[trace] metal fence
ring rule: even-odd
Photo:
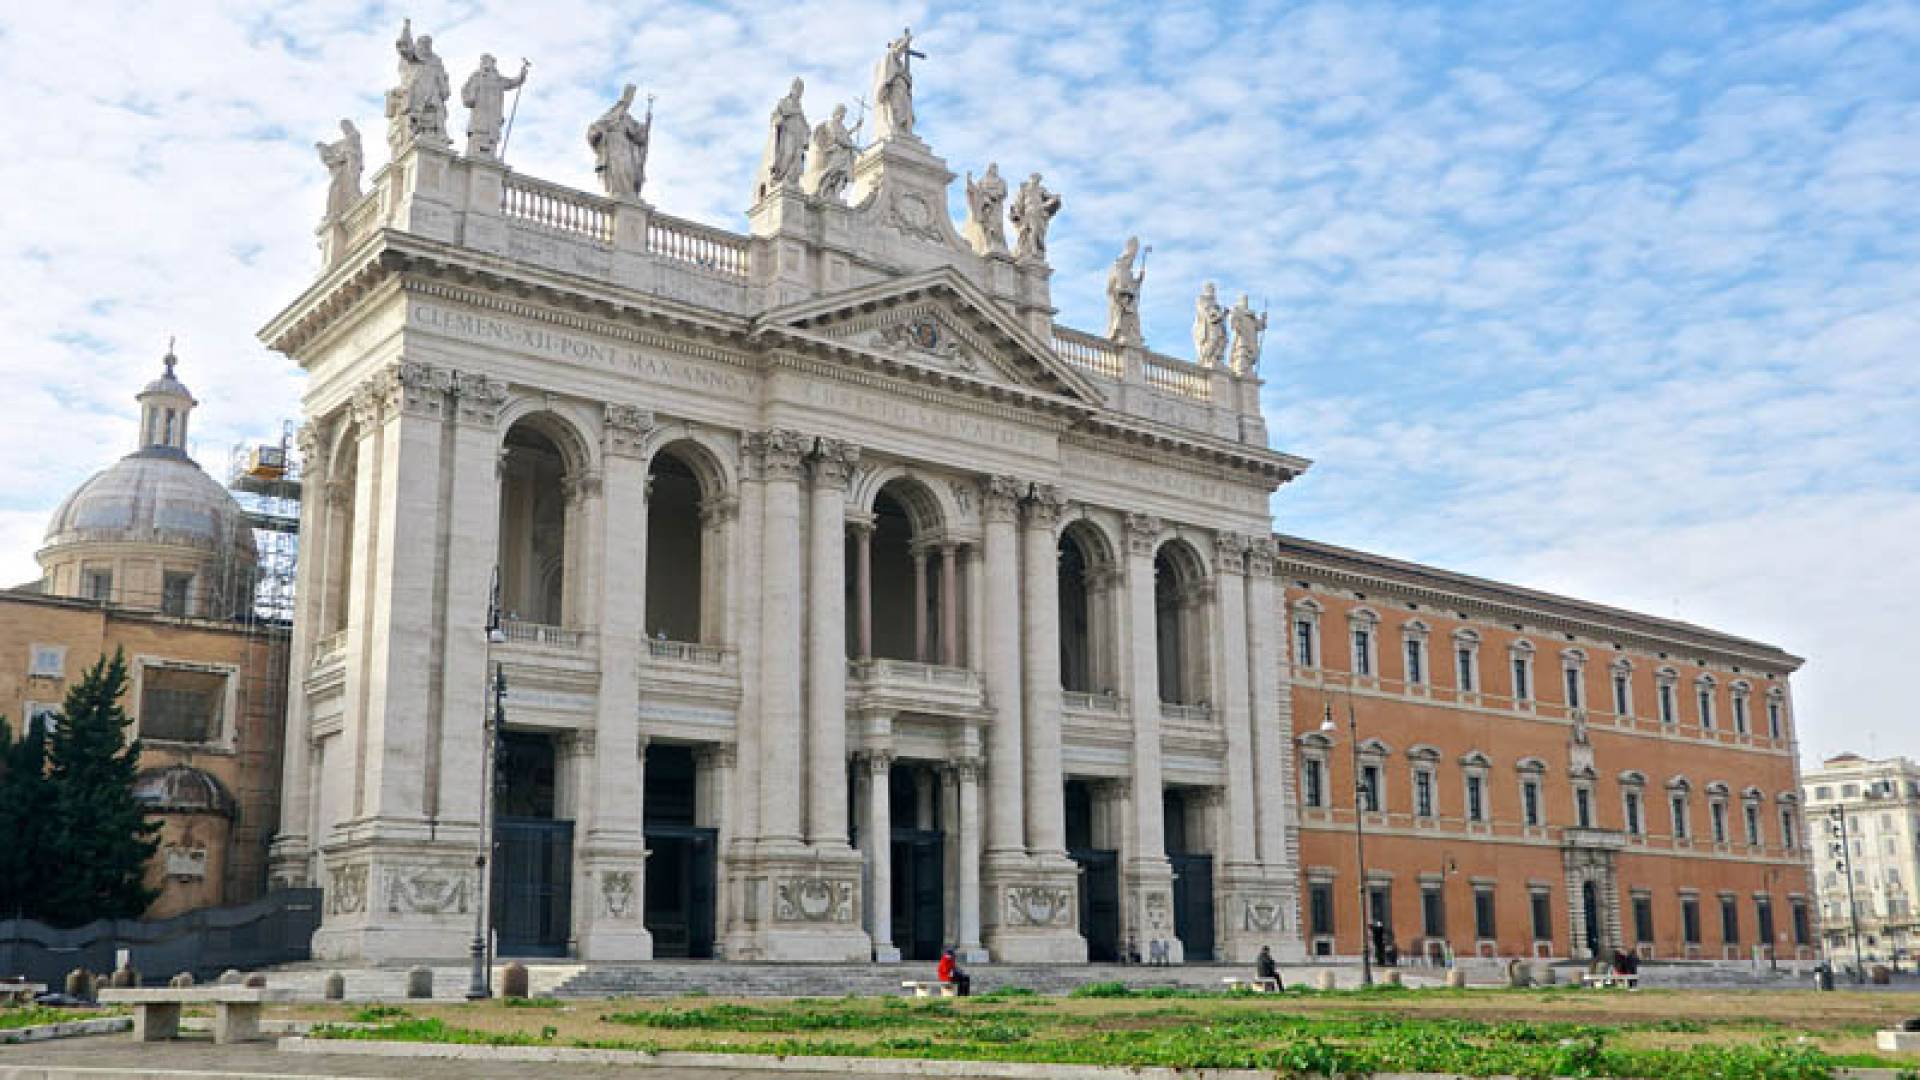
[[[310,939],[320,923],[322,891],[318,889],[284,889],[247,904],[204,909],[161,920],[100,920],[72,929],[59,929],[28,919],[0,919],[0,977],[18,976],[59,989],[67,973],[78,966],[94,972],[112,972],[118,950],[129,950],[131,963],[146,983],[160,985],[181,971],[192,971],[198,981],[211,980],[227,969],[250,969],[310,959]]]

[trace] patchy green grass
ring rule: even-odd
[[[15,1029],[50,1024],[84,1020],[119,1014],[119,1010],[81,1010],[49,1007],[36,1005],[0,1008],[0,1029]]]

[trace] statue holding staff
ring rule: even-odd
[[[506,92],[521,87],[525,82],[530,65],[523,58],[519,76],[506,77],[498,69],[495,57],[490,54],[482,54],[478,68],[464,84],[461,99],[469,111],[467,153],[469,157],[491,160],[498,159],[505,117],[504,102]]]
[[[1040,173],[1035,172],[1021,187],[1009,210],[1009,217],[1017,230],[1015,257],[1022,260],[1034,259],[1044,261],[1046,257],[1046,239],[1050,220],[1060,211],[1062,199],[1042,186]]]
[[[1229,313],[1229,320],[1234,336],[1231,354],[1232,369],[1242,375],[1256,373],[1259,362],[1262,346],[1262,337],[1268,325],[1267,312],[1255,313],[1251,310],[1249,297],[1243,293]]]
[[[985,174],[976,182],[971,173],[967,173],[966,184],[968,216],[964,229],[966,237],[977,254],[1007,254],[1004,220],[1008,188],[998,173],[996,163],[990,163]]]
[[[813,131],[803,187],[809,193],[824,199],[842,201],[843,193],[849,184],[857,145],[854,137],[865,120],[857,121],[851,130],[844,123],[846,109],[845,105],[836,105],[829,120],[821,123]]]
[[[889,43],[885,55],[876,67],[874,95],[877,138],[884,140],[892,135],[912,136],[915,120],[912,93],[911,59],[926,55],[912,49],[912,33],[909,26],[900,36]]]
[[[1143,339],[1139,315],[1139,298],[1145,275],[1144,258],[1137,273],[1134,268],[1135,259],[1141,254],[1138,237],[1129,237],[1123,251],[1110,269],[1107,287],[1109,310],[1107,337],[1117,345],[1142,345]]]
[[[329,172],[329,184],[323,221],[335,221],[361,200],[362,194],[360,183],[363,167],[363,154],[360,133],[350,119],[342,119],[340,123],[342,138],[333,143],[317,142],[315,146],[321,160]]]
[[[645,178],[645,169],[652,119],[652,95],[648,100],[645,122],[637,122],[630,116],[630,108],[637,93],[637,86],[628,83],[617,102],[588,128],[587,140],[596,157],[595,169],[608,195],[617,199],[638,200]]]
[[[403,22],[403,28],[395,45],[399,58],[399,85],[388,92],[386,113],[390,121],[389,140],[396,154],[412,139],[442,146],[450,144],[446,133],[447,103],[451,95],[451,85],[443,63],[434,51],[431,36],[412,37],[410,19]]]
[[[1195,320],[1193,326],[1193,336],[1196,362],[1207,367],[1219,365],[1224,358],[1228,346],[1227,310],[1218,302],[1215,284],[1208,281],[1196,301]]]
[[[801,79],[795,77],[787,95],[777,103],[771,116],[768,139],[760,167],[760,181],[757,187],[756,198],[763,198],[780,188],[799,188],[810,131],[801,102],[804,87]]]

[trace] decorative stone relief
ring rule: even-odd
[[[204,880],[207,872],[208,852],[205,847],[191,847],[169,846],[164,851],[165,874],[168,878],[193,881]]]
[[[855,885],[850,881],[832,880],[819,878],[785,878],[776,883],[775,920],[789,922],[853,922]]]
[[[921,192],[894,190],[882,220],[888,225],[908,235],[937,244],[945,244],[946,240],[941,221],[936,216],[937,210]]]
[[[1014,521],[1018,504],[1022,494],[1021,485],[1017,479],[1010,476],[999,475],[985,478],[980,483],[984,517],[989,520],[1004,521]]]
[[[645,440],[656,424],[651,411],[632,405],[608,403],[604,406],[604,443],[608,453],[626,456],[637,456],[642,453]]]
[[[1271,576],[1274,572],[1277,549],[1275,543],[1270,537],[1261,537],[1252,541],[1246,554],[1246,566],[1249,574],[1260,576]]]
[[[1075,907],[1073,889],[1042,886],[1008,886],[1005,897],[1006,925],[1011,926],[1071,926]]]
[[[805,457],[812,448],[813,440],[794,430],[777,428],[749,434],[747,442],[749,460],[764,481],[797,481],[801,479]]]
[[[366,910],[367,900],[368,868],[363,864],[352,864],[335,869],[329,882],[327,901],[329,913],[337,915],[356,914]]]
[[[1152,556],[1157,548],[1159,536],[1162,528],[1160,520],[1152,515],[1130,512],[1126,515],[1124,524],[1129,552],[1134,555],[1143,556]]]
[[[1245,573],[1247,541],[1245,537],[1235,532],[1226,531],[1215,534],[1216,569],[1220,572],[1238,574]]]
[[[1150,937],[1163,937],[1172,931],[1171,899],[1170,894],[1158,891],[1144,893],[1141,900],[1143,916],[1142,922]]]
[[[856,445],[846,441],[821,437],[817,442],[812,464],[815,483],[844,490],[859,460],[860,448]]]
[[[495,424],[509,397],[509,391],[506,383],[483,374],[454,372],[452,390],[455,400],[456,416],[459,421],[487,425]]]
[[[601,914],[606,918],[620,920],[631,920],[638,914],[634,901],[636,892],[635,873],[629,870],[601,871],[600,879]]]
[[[1057,524],[1065,505],[1065,500],[1055,485],[1037,482],[1033,484],[1024,508],[1029,523],[1036,526],[1050,528]]]
[[[468,912],[470,879],[466,874],[438,867],[402,868],[389,871],[386,882],[387,911],[394,914],[411,913],[436,915]]]
[[[981,361],[970,351],[963,348],[955,336],[931,315],[925,314],[884,327],[874,337],[872,343],[897,355],[973,374],[982,368]]]
[[[1243,917],[1243,929],[1250,931],[1285,931],[1285,907],[1278,897],[1256,895],[1242,897]]]

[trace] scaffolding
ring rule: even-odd
[[[289,627],[293,618],[295,578],[298,558],[302,463],[292,445],[292,424],[284,422],[278,444],[235,445],[230,454],[228,486],[242,509],[244,526],[251,529],[257,558],[251,590],[251,618]]]

